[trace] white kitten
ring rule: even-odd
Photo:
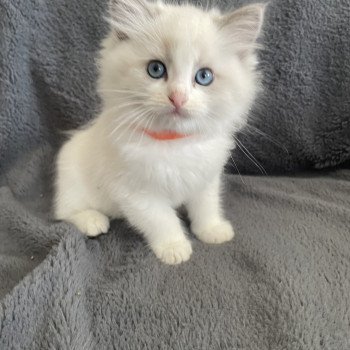
[[[187,206],[193,233],[201,240],[208,243],[220,243],[231,240],[234,235],[231,225],[223,216],[220,203],[220,177],[233,145],[232,135],[245,125],[246,116],[255,96],[257,86],[256,59],[254,54],[255,42],[262,24],[264,5],[259,4],[247,6],[225,15],[216,10],[205,11],[190,5],[172,5],[160,3],[150,3],[145,0],[112,0],[110,7],[111,32],[104,42],[101,54],[99,88],[103,101],[103,110],[96,120],[84,129],[76,132],[62,148],[58,156],[55,217],[72,223],[90,237],[108,232],[110,218],[124,217],[143,234],[156,256],[166,263],[175,264],[188,260],[193,250],[175,211],[182,203]]]

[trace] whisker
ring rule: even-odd
[[[246,185],[246,183],[245,183],[241,174],[235,161],[232,156],[232,154],[230,154],[230,157],[238,173],[243,184]]]
[[[237,143],[237,145],[247,157],[247,158],[251,160],[253,164],[255,164],[262,173],[262,174],[267,175],[268,175],[265,169],[264,168],[249,151],[235,136],[233,136],[235,140]]]
[[[265,133],[257,127],[247,124],[246,127],[247,131],[248,131],[251,133],[255,132],[260,135],[264,137],[272,143],[284,150],[288,155],[289,153],[289,152],[287,148],[282,144],[276,140],[272,137]],[[253,131],[249,131],[248,129],[253,129]],[[241,131],[243,134],[244,129]]]
[[[136,106],[138,106],[137,104],[133,105],[133,104],[129,105],[124,105],[126,106],[120,105],[116,105],[110,108],[104,110],[101,114],[101,116],[108,116],[111,112],[115,111],[119,111],[122,112],[123,108],[126,107],[130,106],[130,107],[132,106],[134,110],[135,105]],[[141,105],[140,106],[141,108]]]
[[[132,117],[124,119],[120,124],[119,124],[110,132],[109,137],[111,137],[119,130],[124,126],[125,126],[129,123],[128,122],[132,120]]]
[[[138,110],[142,110],[141,108],[137,108],[139,109],[133,111],[133,113],[125,115],[125,114],[122,115],[118,117],[115,121],[115,122],[118,121],[119,123],[120,119],[122,119],[120,123],[114,128],[110,134],[111,137],[117,130],[118,130],[123,126],[129,122],[132,121],[135,116],[136,115],[137,115]]]
[[[143,122],[146,118],[147,116],[144,114],[137,116],[135,120],[135,127],[134,125],[133,130],[129,136],[127,143],[130,143],[132,139],[133,136],[138,129],[139,132],[139,126],[141,126]]]
[[[150,108],[147,109],[142,111],[143,113],[138,116],[137,117],[135,120],[135,124],[137,124],[133,127],[133,131],[131,134],[129,138],[128,143],[131,142],[132,138],[132,137],[135,133],[136,130],[139,130],[139,126],[141,126],[144,121],[145,120],[146,120],[149,115],[149,113],[153,110]],[[147,123],[146,126],[147,128]]]
[[[128,120],[133,119],[134,119],[134,122],[129,125],[131,126],[134,124],[138,124],[133,127],[133,133],[137,130],[138,126],[142,124],[143,120],[147,117],[147,113],[151,112],[151,110],[150,108],[145,110],[145,109],[142,108],[140,111],[140,115],[139,113],[133,113]],[[117,141],[118,141],[124,136],[128,129],[128,128],[121,134],[120,134],[116,140]],[[128,143],[131,141],[131,137],[133,136],[130,136]]]
[[[153,115],[146,124],[145,129],[147,129],[151,126],[152,122],[155,117],[155,115]],[[138,144],[138,148],[142,143],[142,142],[145,132],[145,130],[142,130],[142,132],[140,136],[140,137]]]

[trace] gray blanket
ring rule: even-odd
[[[62,131],[78,126],[92,118],[98,110],[98,99],[94,91],[96,73],[94,62],[100,40],[107,29],[102,19],[106,7],[106,0],[71,1],[17,0],[0,0],[0,345],[0,349],[260,349],[326,349],[343,350],[350,348],[350,170],[342,169],[303,174],[293,177],[256,177],[227,174],[224,201],[228,218],[233,221],[237,234],[235,241],[214,248],[193,239],[194,253],[189,262],[176,267],[162,265],[148,249],[142,239],[123,221],[114,221],[108,234],[94,240],[85,239],[72,225],[50,221],[54,156],[60,144]],[[349,158],[349,58],[350,51],[347,31],[350,18],[350,6],[347,1],[281,1],[271,2],[267,15],[265,49],[261,53],[265,90],[252,114],[251,125],[239,138],[269,173],[344,164]],[[233,156],[241,172],[254,172],[257,166],[238,150]]]

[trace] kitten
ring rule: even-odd
[[[217,244],[232,240],[234,233],[231,224],[224,218],[220,202],[220,179],[226,162],[234,145],[232,135],[243,127],[257,89],[256,59],[254,51],[263,20],[264,5],[260,4],[246,6],[227,14],[221,14],[217,9],[205,10],[189,5],[171,5],[160,2],[152,3],[145,0],[112,0],[110,7],[110,33],[103,43],[100,62],[99,91],[103,101],[102,112],[95,121],[83,129],[75,132],[62,148],[58,156],[55,207],[55,218],[72,223],[85,234],[92,237],[109,231],[109,219],[123,217],[143,235],[158,258],[169,264],[177,264],[190,259],[192,249],[175,210],[184,204],[187,208],[191,223],[191,230],[201,241]]]

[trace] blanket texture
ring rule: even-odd
[[[250,125],[239,138],[241,141],[269,174],[276,173],[294,172],[307,169],[318,169],[336,166],[350,160],[350,66],[347,61],[350,54],[349,26],[350,20],[350,5],[348,0],[321,1],[315,0],[279,0],[270,2],[266,17],[265,34],[262,41],[264,48],[260,53],[261,67],[264,74],[262,93],[250,117]],[[263,169],[247,159],[252,155],[239,149],[235,153],[237,166],[242,171],[252,173],[264,173]]]
[[[123,220],[114,221],[108,234],[93,240],[85,238],[71,225],[50,221],[54,157],[62,140],[62,132],[85,123],[96,115],[100,104],[95,92],[96,70],[94,64],[100,41],[107,31],[103,19],[106,9],[106,0],[73,1],[69,0],[0,0],[0,336],[0,349],[231,349],[267,350],[276,349],[311,349],[344,350],[350,348],[350,169],[327,170],[290,177],[258,177],[229,174],[225,176],[225,210],[237,233],[235,241],[216,247],[203,244],[192,237],[194,252],[191,261],[176,267],[162,265],[141,239]],[[269,173],[345,165],[350,155],[350,67],[347,63],[350,52],[348,33],[350,6],[348,1],[280,0],[270,2],[263,40],[265,47],[261,52],[261,67],[265,74],[263,92],[252,113],[250,125],[240,136],[240,140]],[[261,170],[238,148],[233,155],[239,169],[245,174]],[[232,1],[233,6],[250,1]]]

